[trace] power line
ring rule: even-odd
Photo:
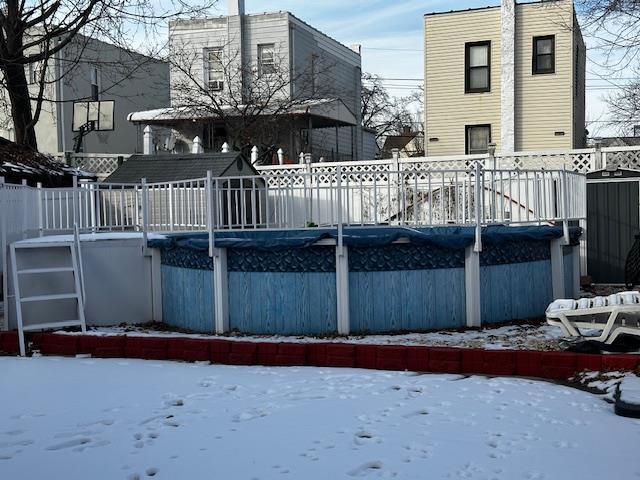
[[[422,52],[425,50],[421,49],[397,48],[391,48],[371,47],[362,47],[363,50],[387,51],[405,51],[418,52]]]

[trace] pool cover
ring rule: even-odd
[[[343,232],[343,243],[347,246],[383,246],[391,244],[401,239],[405,239],[412,245],[432,245],[444,248],[463,249],[473,244],[475,239],[475,227],[445,227],[428,228],[392,227],[344,227]],[[309,247],[324,239],[338,239],[337,229],[314,228],[297,230],[282,230],[223,231],[215,233],[215,246],[219,248],[248,248],[268,250]],[[497,244],[516,241],[549,241],[563,236],[563,227],[549,226],[525,226],[521,227],[491,226],[482,228],[482,243]],[[150,239],[148,243],[149,247],[167,249],[180,247],[201,251],[208,250],[209,242],[207,233],[168,234],[164,239]],[[578,227],[570,227],[571,243],[576,245],[582,233],[582,229]]]

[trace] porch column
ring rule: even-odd
[[[309,115],[308,120],[308,152],[304,152],[306,153],[313,154],[313,121],[311,115]]]
[[[155,153],[155,150],[153,142],[153,133],[152,128],[149,124],[144,128],[143,141],[143,155],[151,155]]]
[[[335,161],[339,161],[339,126],[337,122],[336,121],[335,128]]]

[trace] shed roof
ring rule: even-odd
[[[215,153],[172,155],[133,155],[104,181],[114,183],[139,183],[144,177],[148,183],[166,182],[193,179],[206,177],[208,171],[212,171],[212,176],[217,177],[228,176],[232,169],[233,175],[259,175],[256,171],[242,154],[238,152],[231,152],[227,153]],[[240,162],[241,168],[232,168],[234,162]]]

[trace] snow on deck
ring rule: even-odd
[[[116,240],[143,239],[143,232],[100,232],[98,233],[86,233],[80,234],[80,242],[90,242],[112,240]],[[48,243],[53,243],[74,242],[74,235],[70,234],[62,235],[50,235],[31,238],[15,242],[21,244]],[[163,239],[167,237],[159,233],[148,233],[148,239]]]
[[[498,479],[636,478],[640,473],[637,451],[640,422],[613,415],[612,406],[598,396],[562,386],[523,379],[430,375],[349,369],[242,367],[132,360],[116,360],[0,357],[4,388],[0,422],[0,477],[14,480],[39,478],[90,479],[267,479],[345,479],[358,478],[441,479],[445,478]]]

